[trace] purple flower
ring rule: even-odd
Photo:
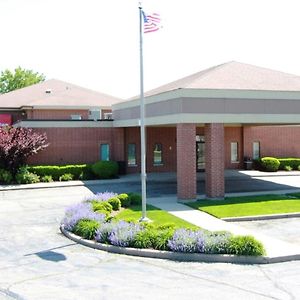
[[[106,201],[112,198],[117,196],[118,194],[111,192],[105,191],[107,192],[98,193],[85,197],[85,201],[95,201],[93,200],[100,201]]]
[[[103,243],[108,242],[108,237],[112,231],[115,224],[113,223],[103,223],[96,231],[95,236],[95,240],[98,242]]]
[[[63,219],[61,223],[62,223],[67,230],[72,231],[74,227],[78,222],[79,220],[84,219],[94,220],[100,222],[98,223],[103,223],[105,220],[105,216],[106,215],[93,212],[91,203],[80,203],[69,206],[66,210],[64,218]]]
[[[116,246],[125,247],[130,246],[135,237],[137,233],[141,231],[141,228],[139,224],[124,222],[126,221],[119,221],[118,223],[114,223],[114,225],[111,231],[108,236],[108,240],[111,244]]]
[[[172,251],[177,252],[186,252],[190,253],[197,252],[204,252],[204,243],[205,243],[203,231],[195,231],[187,229],[180,229],[176,230],[172,238],[168,242],[168,246]]]
[[[210,233],[206,233],[204,248],[205,253],[215,254],[215,253],[219,254],[223,254],[228,253],[228,249],[232,235],[230,232],[208,232]]]

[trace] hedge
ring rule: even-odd
[[[287,165],[288,166],[292,168],[294,170],[298,170],[298,169],[300,165],[300,158],[278,158],[278,159],[280,163],[279,169],[282,170],[286,170]]]
[[[263,170],[269,172],[274,172],[278,171],[278,170],[280,163],[278,159],[273,157],[264,157],[260,159],[260,163]]]
[[[52,176],[53,180],[59,180],[60,177],[65,174],[71,174],[75,180],[78,179],[91,179],[92,177],[91,166],[90,164],[82,164],[80,165],[64,165],[60,166],[58,165],[34,166],[30,166],[28,167],[28,171],[37,175],[41,177],[48,176]]]

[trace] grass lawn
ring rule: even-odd
[[[147,205],[147,217],[151,220],[152,220],[154,225],[174,224],[177,228],[191,228],[195,229],[200,228],[179,218],[170,214],[167,212],[155,207],[151,205]],[[142,214],[142,206],[140,205],[135,205],[137,206],[132,206],[120,212],[115,218],[119,220],[131,221],[135,221],[136,222],[141,218]]]
[[[300,212],[300,194],[289,194],[287,195],[268,195],[256,196],[234,197],[229,197],[222,200],[200,200],[196,202],[187,204],[190,207],[204,211],[219,218],[232,217],[246,216],[265,215],[272,214],[289,213]]]

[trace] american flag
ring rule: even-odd
[[[144,11],[142,11],[144,22],[144,33],[154,32],[160,29],[161,28],[160,24],[161,18],[160,20],[160,15],[156,13],[151,14],[147,15],[149,14],[146,15]]]

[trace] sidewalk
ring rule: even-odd
[[[280,259],[284,261],[293,260],[300,260],[300,247],[294,245],[290,243],[275,239],[259,233],[244,228],[235,224],[223,221],[208,214],[191,208],[183,204],[177,202],[177,198],[174,196],[169,196],[162,199],[156,198],[149,198],[147,202],[163,210],[167,211],[171,214],[200,227],[212,231],[223,231],[225,230],[231,232],[236,235],[251,235],[264,244],[267,254],[266,256],[271,259]]]

